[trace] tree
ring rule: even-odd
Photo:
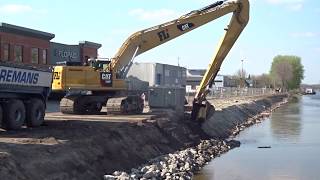
[[[270,87],[272,86],[271,82],[270,75],[266,74],[262,74],[260,75],[254,75],[252,76],[253,82],[253,86],[259,88]]]
[[[300,87],[301,83],[301,82],[304,78],[304,68],[302,64],[301,63],[301,58],[296,56],[291,56],[291,57],[290,61],[289,61],[292,66],[293,70],[293,77],[291,81],[289,83],[289,89],[296,89]]]
[[[237,79],[242,79],[240,78],[245,79],[247,75],[247,72],[244,70],[240,69],[236,72],[235,76],[239,78]]]
[[[275,86],[281,86],[282,88],[289,89],[294,89],[299,88],[300,85],[303,78],[304,71],[303,66],[301,63],[301,58],[296,56],[285,56],[277,55],[273,60],[270,72],[273,81]]]
[[[243,87],[244,86],[244,82],[246,78],[247,74],[248,73],[244,70],[240,69],[233,75],[235,76],[233,76],[236,81],[237,86]]]

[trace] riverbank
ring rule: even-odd
[[[259,114],[266,113],[279,105],[286,96],[255,97],[243,99],[212,100],[217,110],[210,119],[203,124],[202,128],[196,123],[189,120],[185,117],[178,117],[172,110],[164,111],[150,115],[142,121],[123,121],[111,122],[105,121],[100,118],[96,120],[83,118],[72,120],[50,119],[43,127],[12,132],[0,131],[0,177],[4,179],[31,179],[35,180],[68,179],[86,180],[91,179],[101,179],[106,174],[112,174],[106,178],[116,178],[122,175],[127,177],[137,174],[136,178],[141,176],[154,177],[163,177],[167,178],[178,177],[192,177],[193,172],[198,170],[212,158],[217,156],[240,144],[232,141],[223,140],[242,128],[244,123],[248,120],[253,122],[259,119]],[[154,172],[159,174],[152,174]]]
[[[270,96],[261,98],[253,97],[244,99],[222,100],[215,100],[210,102],[216,107],[215,113],[211,112],[211,117],[202,125],[202,129],[209,135],[209,139],[201,141],[197,146],[166,155],[161,156],[151,160],[146,164],[142,165],[137,168],[132,168],[130,173],[117,171],[110,175],[105,175],[103,179],[146,179],[150,178],[163,179],[192,179],[194,173],[198,171],[206,164],[214,158],[228,151],[233,148],[240,146],[240,142],[231,140],[232,141],[224,140],[227,138],[235,135],[245,128],[254,124],[261,122],[264,117],[269,115],[273,110],[279,107],[284,103],[286,103],[286,96]]]

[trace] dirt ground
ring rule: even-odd
[[[0,179],[11,180],[55,180],[74,179],[79,180],[102,179],[103,175],[111,173],[117,170],[128,170],[141,164],[152,158],[198,144],[201,139],[209,138],[202,130],[198,124],[190,121],[185,118],[178,118],[173,111],[165,111],[161,113],[130,116],[107,116],[103,113],[95,116],[66,116],[59,113],[57,102],[49,102],[46,117],[46,121],[45,125],[38,128],[27,128],[17,131],[5,131],[0,129]],[[248,99],[238,100],[233,99],[227,100],[214,100],[216,108],[226,108],[235,104],[248,103]]]
[[[0,130],[0,179],[12,180],[16,179],[23,180],[41,180],[48,179],[52,180],[73,179],[81,180],[98,179],[102,179],[103,175],[118,170],[127,170],[161,154],[169,153],[193,143],[195,138],[200,139],[199,136],[188,137],[191,133],[186,126],[186,133],[183,128],[173,133],[180,133],[184,135],[175,135],[180,139],[175,139],[173,136],[169,135],[172,127],[166,129],[168,122],[168,114],[164,115],[160,113],[154,114],[119,116],[106,116],[103,112],[101,115],[89,116],[75,116],[69,115],[65,116],[57,111],[57,102],[49,102],[48,112],[46,114],[46,122],[44,126],[37,128],[27,128],[17,131],[8,131]]]

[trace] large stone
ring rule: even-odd
[[[123,173],[119,171],[118,171],[116,171],[112,174],[115,176],[119,176]]]
[[[116,177],[112,175],[104,175],[103,179],[106,180],[116,180]]]
[[[153,177],[156,177],[157,173],[156,175],[156,172],[152,171],[149,171],[143,175],[144,178],[149,179]]]
[[[187,161],[184,166],[184,169],[187,171],[191,170],[190,169],[190,165]]]

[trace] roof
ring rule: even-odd
[[[87,47],[99,49],[102,45],[101,44],[88,41],[80,41],[79,44],[85,46],[83,47]]]
[[[9,24],[5,23],[0,23],[0,32],[12,33],[20,35],[28,36],[42,39],[49,40],[53,39],[55,36],[54,34],[46,32],[36,30],[23,27]]]
[[[141,65],[139,64],[144,65],[146,64],[151,65],[149,64],[157,66],[156,65],[164,66],[169,67],[167,66],[174,68],[178,68],[187,70],[186,69],[186,68],[182,66],[173,65],[171,64],[167,64],[155,62],[134,62],[135,65]]]
[[[203,77],[206,71],[205,69],[188,69],[187,72],[187,76],[199,77]]]

